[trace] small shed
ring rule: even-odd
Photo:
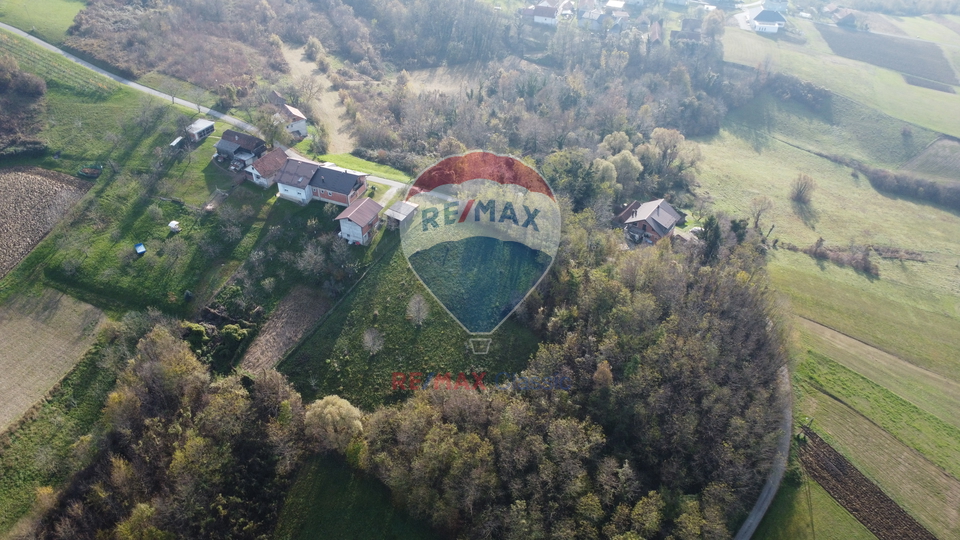
[[[171,149],[179,149],[183,141],[183,137],[182,136],[174,139],[169,145]]]
[[[405,201],[398,201],[391,206],[385,213],[387,220],[388,227],[393,228],[398,227],[416,211],[419,205],[417,204]]]
[[[204,119],[196,119],[191,125],[186,128],[187,135],[190,140],[194,142],[199,142],[214,132],[215,128],[214,122]]]
[[[171,221],[168,225],[168,226],[172,232],[177,233],[181,231],[180,225],[178,221]]]
[[[138,243],[134,246],[136,254],[139,255],[143,255],[146,253],[146,249],[143,243]]]

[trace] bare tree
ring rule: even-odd
[[[381,332],[374,328],[368,328],[363,335],[363,347],[371,356],[376,354],[384,347],[384,338]]]
[[[759,228],[759,222],[763,215],[773,208],[773,202],[768,196],[763,196],[752,199],[750,209],[750,215],[753,220],[753,228],[755,229]]]
[[[801,173],[793,182],[791,186],[791,200],[799,204],[805,205],[810,203],[811,201],[812,194],[816,187],[816,183],[810,176]]]
[[[429,306],[424,297],[420,294],[416,294],[410,300],[407,307],[407,318],[413,322],[416,326],[420,327],[429,315]]]

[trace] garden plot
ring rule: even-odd
[[[12,168],[0,171],[0,192],[3,196],[0,206],[0,279],[10,271],[53,227],[74,203],[78,201],[89,188],[89,184],[65,175],[36,168]]]

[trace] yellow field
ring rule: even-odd
[[[20,295],[0,308],[0,409],[0,431],[14,422],[70,371],[93,342],[99,325],[104,317],[100,310],[57,291],[47,289],[39,296]]]

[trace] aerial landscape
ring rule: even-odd
[[[0,539],[452,539],[759,540],[960,539],[960,0],[358,0],[0,0]]]

